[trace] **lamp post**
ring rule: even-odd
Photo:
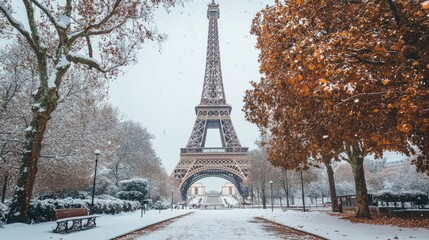
[[[253,185],[252,188],[252,194],[251,192],[252,195],[250,195],[252,198],[252,209],[253,209]]]
[[[95,155],[96,157],[95,162],[95,166],[94,179],[92,193],[91,208],[93,208],[94,202],[95,187],[96,181],[97,167],[98,161],[98,157],[100,154],[100,150],[95,150]]]
[[[173,192],[174,192],[172,189],[171,194],[171,212],[173,209]]]
[[[302,196],[303,212],[305,212],[306,211],[305,206],[304,190],[303,181],[303,173],[302,169],[303,169],[302,165],[300,165],[300,172],[301,184]]]
[[[271,207],[273,213],[273,181],[269,181],[271,190]]]

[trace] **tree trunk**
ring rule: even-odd
[[[9,177],[10,176],[6,175],[4,176],[4,180],[2,192],[2,197],[1,202],[4,203],[5,199],[6,192],[7,188],[7,185]]]
[[[257,202],[257,206],[259,210],[259,200],[260,198],[258,193]]]
[[[42,143],[47,123],[50,117],[50,113],[46,109],[46,113],[39,117],[38,114],[33,114],[33,119],[30,126],[32,126],[35,131],[26,131],[26,136],[24,146],[24,152],[21,161],[19,172],[17,185],[11,207],[10,214],[8,218],[8,223],[17,222],[28,222],[27,213],[32,194],[38,169],[38,162],[42,147]]]
[[[291,195],[291,204],[294,205],[295,203],[294,195],[293,194],[289,194]]]
[[[47,125],[52,113],[56,109],[58,102],[58,90],[62,78],[69,66],[63,68],[57,71],[56,79],[55,81],[56,87],[52,88],[49,88],[48,83],[48,75],[46,57],[45,53],[38,52],[37,55],[40,85],[37,93],[34,97],[34,103],[32,107],[32,118],[29,126],[25,131],[25,138],[23,146],[23,152],[20,165],[17,185],[10,209],[10,213],[8,217],[8,223],[19,222],[28,222],[28,218],[27,214],[35,183],[36,176],[38,171],[38,163],[42,148],[42,144]]]
[[[327,171],[328,178],[330,190],[330,194],[331,202],[332,212],[338,212],[339,210],[338,202],[336,192],[335,182],[334,177],[334,173],[331,165],[330,164],[331,158],[328,156],[323,156],[323,162],[326,167]]]
[[[354,144],[353,146],[347,146],[347,154],[349,158],[349,161],[351,165],[354,177],[355,182],[356,194],[356,200],[357,204],[356,208],[355,217],[360,218],[365,218],[370,219],[371,217],[368,204],[368,196],[364,171],[363,163],[364,159],[361,151],[358,145]]]
[[[262,194],[262,203],[263,209],[266,209],[266,200],[265,187],[263,186],[261,190]]]
[[[287,170],[284,170],[284,175],[285,177],[283,183],[283,188],[285,192],[286,200],[287,207],[291,206],[290,205],[289,200],[289,189],[287,175]]]

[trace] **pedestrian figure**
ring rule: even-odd
[[[143,202],[142,204],[141,207],[142,205],[141,210],[141,216],[142,218],[145,213],[145,205]]]

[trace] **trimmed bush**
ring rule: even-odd
[[[116,195],[116,197],[120,199],[127,200],[142,201],[140,200],[144,199],[144,195],[143,193],[138,191],[133,190],[131,191],[119,191]]]
[[[399,196],[398,198],[397,193],[394,193],[390,191],[384,190],[386,191],[382,191],[374,195],[379,200],[385,202],[395,202],[399,200]]]
[[[158,200],[153,204],[153,208],[159,210],[163,210],[168,208],[172,205],[164,200],[166,199],[162,199],[162,198]]]
[[[83,191],[71,190],[67,190],[69,191],[63,191],[59,192],[49,193],[42,195],[37,198],[38,200],[53,199],[64,199],[69,197],[75,199],[90,199],[92,195],[91,194],[91,193]]]
[[[28,214],[31,221],[36,223],[55,220],[55,213],[54,209],[75,208],[86,208],[90,209],[91,202],[91,198],[85,199],[75,199],[68,197],[63,199],[46,199],[42,200],[36,199],[31,201],[29,210]],[[113,197],[109,197],[103,196],[103,198],[109,198],[105,199],[94,198],[94,205],[91,209],[91,214],[116,214],[122,212],[126,212],[138,210],[140,207],[140,203],[135,201],[129,201],[118,199]]]
[[[420,193],[415,194],[415,196],[413,200],[412,198],[412,202],[417,205],[421,207],[422,208],[424,208],[424,204],[425,205],[429,204],[429,199],[428,195],[422,192]]]
[[[403,207],[405,202],[410,202],[414,204],[418,205],[421,207],[429,203],[429,198],[427,194],[421,191],[412,191],[396,192],[386,191],[382,191],[374,195],[380,201],[387,202],[385,203],[391,202],[395,203],[397,202],[401,202]]]
[[[115,196],[118,198],[125,200],[136,201],[142,201],[148,190],[147,187],[147,182],[145,179],[139,178],[134,178],[136,179],[125,180],[120,182],[119,185],[119,192],[117,192]]]

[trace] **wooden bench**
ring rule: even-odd
[[[89,210],[85,208],[70,208],[68,209],[55,209],[55,213],[57,226],[53,231],[54,233],[67,232],[81,230],[92,228],[96,227],[95,219],[101,215],[89,215]],[[69,227],[68,224],[70,221],[71,225]]]

